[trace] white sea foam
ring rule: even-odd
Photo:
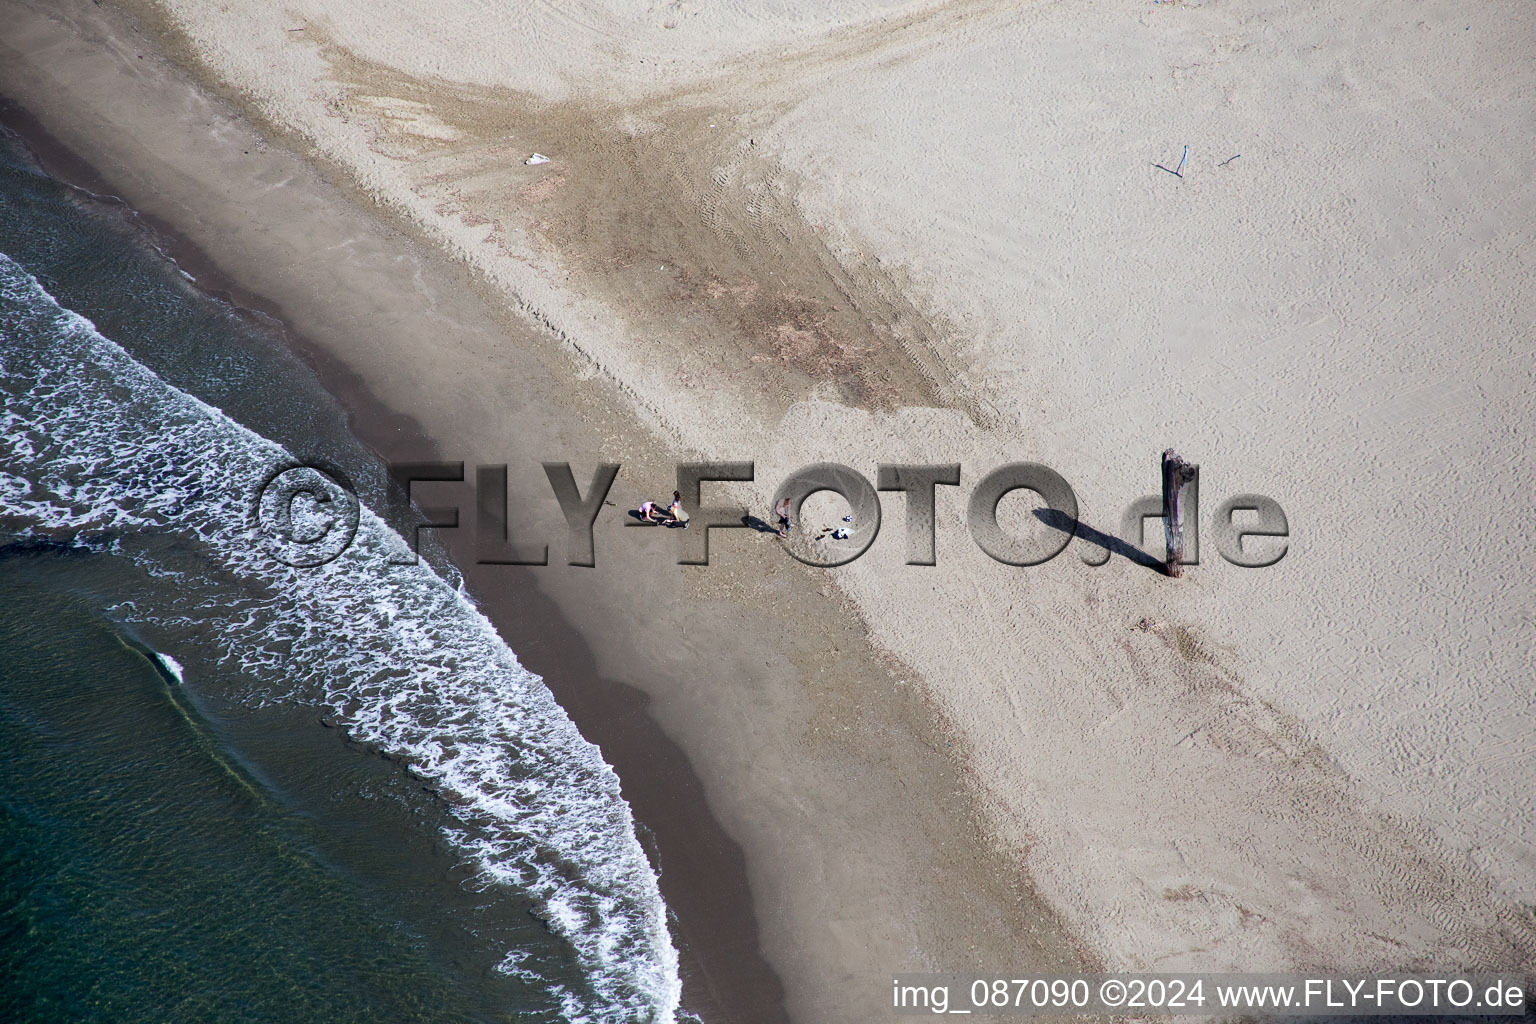
[[[172,675],[178,684],[184,683],[184,671],[183,666],[175,659],[166,653],[155,651],[155,656],[161,663]]]
[[[591,991],[555,991],[571,1021],[673,1021],[680,994],[677,960],[658,887],[612,769],[579,733],[539,678],[524,670],[482,613],[427,566],[390,565],[389,556],[405,553],[403,540],[365,506],[353,544],[339,559],[319,568],[293,569],[275,561],[256,532],[250,509],[261,482],[292,460],[285,450],[162,380],[78,315],[61,307],[17,264],[0,254],[0,337],[6,340],[0,382],[8,396],[0,461],[0,529],[110,547],[130,553],[152,575],[177,577],[190,561],[207,574],[233,574],[271,595],[260,599],[223,588],[214,599],[189,586],[186,606],[172,613],[122,604],[121,615],[200,631],[224,660],[256,680],[267,698],[321,701],[359,739],[404,756],[416,772],[451,794],[458,825],[447,836],[472,859],[487,887],[507,883],[533,895],[549,927],[572,945]],[[145,546],[121,542],[152,533],[176,538],[176,558]],[[524,972],[517,950],[505,950],[504,971]],[[161,654],[168,668],[180,678],[180,665]]]

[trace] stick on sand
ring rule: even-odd
[[[1177,169],[1170,169],[1161,164],[1154,163],[1153,166],[1182,179],[1182,170],[1187,160],[1188,150],[1189,147],[1185,144]]]

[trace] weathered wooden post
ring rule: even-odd
[[[1185,515],[1190,509],[1190,495],[1198,483],[1199,465],[1187,462],[1172,449],[1163,451],[1161,460],[1163,505],[1166,547],[1166,572],[1171,577],[1181,577],[1183,572]]]

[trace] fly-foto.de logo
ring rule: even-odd
[[[1199,468],[1168,449],[1161,457],[1162,492],[1141,497],[1126,507],[1114,535],[1082,523],[1075,492],[1065,478],[1045,465],[1026,461],[998,466],[980,476],[964,497],[968,533],[977,546],[995,561],[1014,566],[1036,566],[1058,557],[1077,538],[1082,562],[1100,566],[1117,554],[1175,577],[1200,560],[1201,527],[1221,558],[1237,567],[1260,568],[1277,564],[1287,553],[1290,524],[1278,501],[1261,494],[1241,493],[1227,497],[1206,521],[1200,514]],[[806,466],[783,478],[764,516],[719,500],[720,485],[755,481],[753,461],[679,463],[672,495],[621,512],[625,526],[659,526],[677,531],[679,565],[708,565],[710,531],[736,528],[776,534],[788,554],[807,565],[829,568],[851,563],[870,550],[881,530],[883,492],[904,504],[904,562],[911,567],[936,565],[936,511],[949,489],[962,489],[962,464],[878,464],[872,480],[846,464],[822,463]],[[332,561],[348,548],[358,529],[359,504],[354,490],[339,472],[311,464],[285,467],[264,479],[252,514],[274,558],[294,567],[315,567]],[[520,536],[508,519],[507,465],[476,466],[473,520],[478,564],[548,565],[548,539]],[[594,527],[605,508],[618,508],[608,496],[621,468],[617,463],[599,464],[584,489],[566,462],[541,463],[566,525],[566,562],[573,566],[596,566]],[[423,482],[465,482],[464,462],[392,463],[388,468],[399,521],[414,523],[407,532],[410,554],[397,564],[413,564],[422,530],[460,528],[460,509],[455,506],[413,506],[413,486]],[[848,504],[848,515],[814,535],[802,525],[801,510],[811,495],[834,492]],[[1003,498],[1017,494],[1027,498],[1037,529],[1008,529],[998,515]],[[1143,550],[1150,520],[1160,520],[1165,545],[1161,561]]]

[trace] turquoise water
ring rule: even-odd
[[[378,515],[382,468],[347,433],[343,413],[263,321],[206,297],[151,247],[128,211],[61,187],[10,144],[0,149],[0,704],[0,1019],[45,1020],[671,1020],[678,999],[676,959],[655,879],[612,771],[463,595],[448,565],[389,566],[402,541]],[[277,563],[252,528],[252,499],[267,475],[298,460],[342,467],[364,498],[358,539],[341,559],[313,570]]]

